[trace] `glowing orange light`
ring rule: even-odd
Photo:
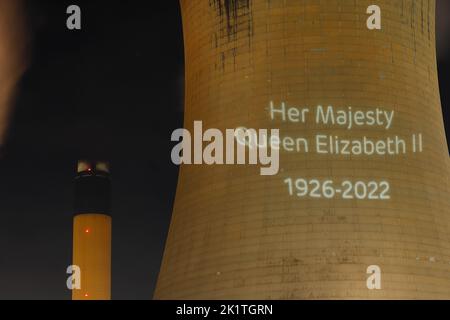
[[[87,292],[84,296],[87,297],[89,296]]]
[[[90,229],[85,229],[85,233],[89,233],[90,231]]]

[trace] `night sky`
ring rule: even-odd
[[[76,161],[83,158],[108,160],[112,162],[113,184],[113,277],[112,281],[113,299],[151,299],[159,269],[174,199],[178,170],[170,160],[172,130],[182,127],[183,112],[183,40],[178,0],[144,1],[101,1],[29,0],[28,13],[33,42],[30,67],[21,82],[4,157],[0,162],[0,299],[70,299],[71,293],[66,287],[66,269],[71,263],[72,248],[73,184]],[[449,25],[443,17],[450,15],[450,0],[439,0],[439,65],[441,94],[445,116],[450,129],[450,50],[444,46],[449,40]],[[77,3],[82,9],[82,31],[69,31],[66,27],[66,7]]]

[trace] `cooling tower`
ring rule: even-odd
[[[0,158],[2,145],[6,139],[6,133],[9,123],[11,110],[17,89],[17,84],[21,77],[27,66],[27,61],[26,52],[28,41],[26,34],[26,24],[24,14],[24,4],[22,0],[10,1],[4,0],[0,0]]]
[[[110,186],[109,165],[103,162],[81,161],[78,164],[78,172],[75,181],[75,212],[73,230],[73,265],[79,267],[80,271],[80,288],[72,290],[72,300],[109,300],[111,297],[111,226],[112,220],[110,214],[111,191]]]
[[[435,41],[435,0],[376,0],[379,12],[372,1],[324,0],[181,0],[186,60],[185,128],[192,130],[194,121],[203,121],[203,128],[233,129],[238,127],[280,129],[280,166],[277,175],[263,176],[256,165],[181,165],[174,209],[155,295],[155,299],[450,299],[450,217],[449,158],[444,129],[438,86]]]

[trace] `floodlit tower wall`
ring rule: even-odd
[[[185,128],[193,132],[193,121],[202,120],[204,128],[232,129],[238,127],[280,129],[280,138],[285,139],[280,151],[280,167],[277,176],[260,176],[259,166],[241,165],[185,165],[181,167],[173,214],[155,295],[158,299],[450,299],[450,197],[448,156],[438,86],[435,39],[435,0],[390,0],[368,1],[329,0],[319,1],[294,0],[180,0],[184,30],[186,67]],[[331,152],[329,138],[350,141],[382,141],[376,151],[359,154],[356,149],[349,154]],[[347,124],[317,121],[318,106],[332,107],[331,111],[360,111],[351,128]],[[381,30],[367,28],[367,8],[374,3],[381,8]],[[387,117],[374,124],[367,117],[377,109],[393,116],[389,127]],[[369,278],[370,266],[379,266],[381,287]],[[381,147],[396,137],[391,153]],[[317,136],[326,136],[327,147],[320,146]],[[301,109],[308,109],[303,122],[299,115]],[[309,151],[305,151],[304,140],[308,142]],[[285,105],[284,117],[279,111]]]

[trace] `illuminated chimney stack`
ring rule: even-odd
[[[235,300],[300,299],[450,299],[450,194],[448,152],[439,93],[435,40],[435,0],[322,1],[244,0],[180,0],[185,42],[186,78],[184,128],[194,133],[194,122],[201,120],[204,128],[231,129],[236,128],[279,129],[281,140],[270,139],[273,149],[279,149],[280,172],[275,176],[260,176],[257,168],[243,165],[181,165],[172,218],[154,299],[181,300],[216,299]],[[358,151],[358,141],[371,139],[383,141],[403,137],[409,145],[407,152],[385,152],[376,146],[365,154]],[[392,115],[392,126],[357,125],[359,116],[378,113],[382,109]],[[333,120],[321,121],[321,107],[344,114],[343,110],[353,110],[353,125],[343,127]],[[349,152],[336,154],[339,144],[331,151],[320,150],[322,135],[346,139]],[[368,28],[372,9],[381,13],[381,30]],[[387,196],[373,197],[376,181],[390,190]],[[371,284],[370,273],[380,280],[376,285]],[[343,185],[354,194],[349,195]]]
[[[110,214],[111,192],[110,167],[108,163],[104,162],[90,161],[79,161],[75,181],[75,211],[73,231],[73,265],[78,266],[81,272],[81,288],[72,291],[72,300],[109,300],[111,297],[111,226],[112,222]]]

